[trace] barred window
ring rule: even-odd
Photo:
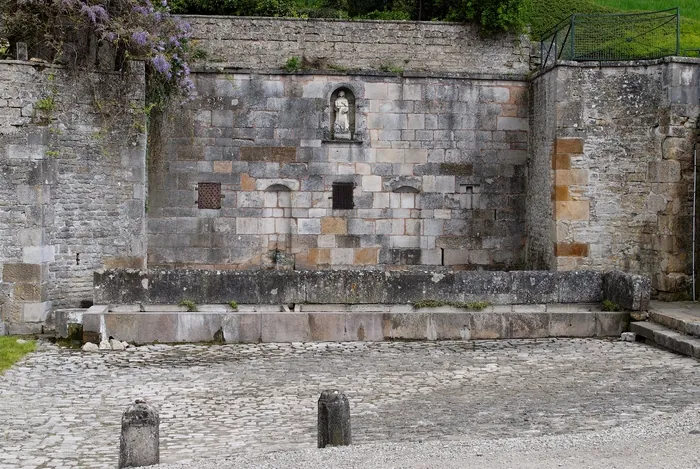
[[[197,204],[199,209],[221,209],[221,183],[199,183],[197,187],[198,193],[198,197]]]
[[[353,183],[333,183],[332,190],[332,209],[350,209],[354,208],[353,197],[353,193],[354,187]]]

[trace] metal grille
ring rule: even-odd
[[[354,208],[353,197],[353,191],[354,187],[353,183],[334,183],[332,187],[332,209],[350,209]]]
[[[622,14],[576,14],[558,24],[542,36],[541,44],[541,68],[554,65],[557,60],[584,61],[612,61],[650,59],[680,54],[680,20],[678,8],[646,13]]]
[[[221,209],[221,183],[199,183],[197,188],[198,192],[198,199],[197,204],[199,209]]]

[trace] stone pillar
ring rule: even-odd
[[[16,59],[22,61],[27,61],[28,59],[28,51],[27,44],[23,42],[18,42],[16,45]]]
[[[159,416],[157,410],[143,400],[137,399],[134,404],[128,406],[122,417],[119,460],[118,468],[150,466],[159,463]]]
[[[323,448],[327,446],[342,446],[351,444],[351,432],[349,402],[346,396],[341,392],[337,390],[327,390],[322,392],[318,402],[318,447]]]

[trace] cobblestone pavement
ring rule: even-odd
[[[344,389],[351,400],[353,443],[461,440],[465,437],[494,438],[584,433],[637,423],[644,419],[700,409],[700,362],[638,343],[588,339],[543,339],[464,342],[311,343],[209,346],[185,345],[174,346],[158,345],[120,352],[84,353],[47,344],[0,376],[0,468],[112,468],[116,466],[121,413],[134,398],[145,398],[160,408],[161,462],[224,456],[239,451],[264,451],[313,448],[316,443],[316,401],[323,388]]]

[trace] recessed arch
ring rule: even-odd
[[[331,93],[330,100],[330,128],[334,139],[344,140],[349,140],[353,139],[356,127],[356,100],[354,91],[349,86],[339,86]]]
[[[291,192],[291,188],[283,184],[272,184],[265,189],[266,192]]]
[[[419,189],[416,188],[411,186],[405,185],[403,186],[398,187],[392,192],[401,193],[420,193]]]

